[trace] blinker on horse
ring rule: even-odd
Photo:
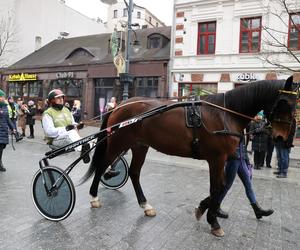
[[[140,119],[136,122],[115,131],[107,130],[109,132],[101,134],[100,140],[108,136],[105,141],[97,146],[90,166],[82,181],[85,181],[93,174],[95,174],[90,190],[92,208],[102,206],[97,195],[100,177],[118,156],[131,148],[132,158],[129,173],[139,205],[144,209],[145,216],[156,216],[156,211],[147,201],[140,182],[140,173],[146,157],[149,146],[165,154],[206,160],[209,164],[210,186],[210,195],[206,200],[208,209],[207,220],[211,227],[212,234],[223,237],[224,233],[217,220],[216,212],[219,205],[216,200],[224,185],[224,164],[228,157],[233,155],[238,144],[243,130],[249,122],[249,117],[254,117],[254,115],[263,109],[273,128],[273,137],[279,140],[286,140],[295,111],[296,101],[298,97],[298,85],[293,85],[293,76],[285,80],[267,81],[261,81],[249,84],[221,94],[210,95],[203,97],[203,101],[195,102],[201,117],[202,126],[198,128],[187,128],[185,122],[185,113],[183,107],[165,108],[170,106],[174,102],[166,100],[148,99],[138,97],[129,99],[124,102],[104,119],[101,129],[108,128],[116,124],[155,110],[161,110],[145,119]],[[198,140],[197,146],[192,146],[195,136]],[[202,216],[202,212],[196,211],[196,215],[198,219]]]

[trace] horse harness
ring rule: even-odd
[[[193,139],[191,143],[192,153],[192,157],[196,159],[198,154],[197,153],[199,146],[199,139],[196,132],[196,129],[202,127],[200,126],[205,125],[202,123],[201,110],[201,105],[195,105],[195,101],[194,103],[193,101],[191,106],[186,106],[184,107],[185,111],[185,117],[186,125],[188,128],[192,128],[193,134]]]

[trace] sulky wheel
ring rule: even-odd
[[[41,170],[37,171],[33,179],[32,184],[32,198],[35,206],[39,213],[44,217],[49,220],[54,221],[59,221],[64,219],[68,217],[71,213],[74,207],[75,203],[75,189],[71,179],[67,174],[63,173],[63,170],[57,167],[53,166],[47,166]]]
[[[115,190],[120,188],[125,185],[128,179],[129,175],[128,170],[129,172],[128,164],[124,157],[122,156],[120,156],[117,161],[113,164],[112,168],[115,170],[120,172],[117,176],[109,178],[105,178],[105,174],[101,176],[101,177],[100,181],[103,186],[109,189]]]

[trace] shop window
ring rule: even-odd
[[[215,53],[216,33],[216,22],[206,22],[204,23],[199,23],[198,26],[198,40],[197,53],[198,55],[209,54],[213,54]]]
[[[43,93],[42,82],[31,82],[29,83],[28,84],[28,90],[29,88],[28,95],[30,97],[43,97]]]
[[[289,24],[288,43],[288,47],[293,50],[299,50],[300,48],[299,29],[300,31],[300,13],[290,14]]]
[[[179,88],[179,95],[182,96],[186,96],[193,95],[200,96],[209,94],[213,94],[217,93],[217,83],[197,83],[193,84],[187,83],[180,83]]]
[[[65,93],[67,97],[74,97],[81,98],[82,96],[83,80],[81,79],[58,79],[60,80],[55,80],[51,81],[49,87],[49,91],[53,89],[60,89]]]
[[[158,93],[158,84],[159,78],[157,77],[142,77],[144,78],[137,77],[135,81],[136,83],[136,96],[153,97],[157,97]]]
[[[31,97],[38,97],[42,98],[43,96],[43,92],[42,81],[33,81],[31,82],[10,82],[9,85],[9,96],[18,97],[26,97],[24,98]]]
[[[253,53],[258,52],[260,51],[261,37],[261,17],[253,17],[251,18],[242,18],[240,22],[240,50],[239,48],[240,53]]]

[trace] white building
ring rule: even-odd
[[[0,57],[0,67],[9,65],[15,62],[38,49],[53,40],[61,38],[64,35],[69,35],[66,37],[73,37],[80,36],[103,33],[107,31],[103,23],[97,22],[72,9],[64,4],[64,1],[54,0],[0,0],[0,21],[4,21],[11,20],[11,29],[14,34],[12,38],[13,43],[10,43],[7,49],[9,50]]]
[[[116,26],[118,30],[121,30],[120,24],[123,20],[126,24],[128,19],[127,14],[128,14],[127,7],[123,0],[118,0],[120,1],[116,1],[116,3],[110,4],[108,6],[107,25],[109,32],[113,31]],[[134,4],[133,8],[132,19],[132,23],[135,24],[139,24],[139,28],[149,28],[160,27],[165,26],[165,24],[145,8]],[[101,1],[104,2],[110,2],[108,1]]]
[[[260,1],[254,0],[203,0],[199,1],[191,0],[175,0],[172,39],[170,83],[170,96],[185,95],[192,91],[200,91],[204,89],[214,92],[224,92],[233,88],[238,85],[246,83],[252,80],[277,79],[285,78],[291,73],[274,65],[275,62],[298,71],[300,64],[292,57],[286,54],[287,48],[269,45],[276,45],[271,35],[278,39],[277,45],[281,43],[294,51],[295,55],[299,58],[300,38],[298,33],[300,22],[300,14],[293,14],[294,24],[282,6],[276,1],[264,0]],[[295,12],[300,12],[300,1],[292,0],[287,2],[289,9]],[[273,61],[272,65],[266,62],[266,58]],[[263,28],[269,27],[270,34]],[[292,27],[296,25],[298,29]]]

